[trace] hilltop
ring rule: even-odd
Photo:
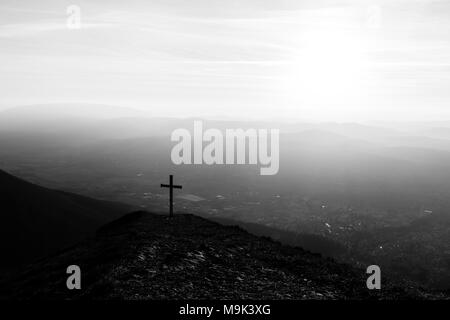
[[[237,226],[226,226],[189,214],[180,214],[171,219],[166,216],[140,211],[125,216],[100,228],[94,237],[58,254],[31,265],[18,275],[1,284],[3,297],[26,299],[189,299],[390,299],[413,298],[436,298],[437,296],[413,288],[407,289],[397,287],[384,278],[383,291],[369,291],[366,287],[366,270],[357,269],[299,248],[282,245],[267,238],[253,236]],[[82,290],[66,290],[66,267],[73,264],[80,265],[82,276]]]

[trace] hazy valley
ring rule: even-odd
[[[102,200],[112,201],[151,211],[164,211],[167,207],[167,191],[160,188],[160,183],[166,183],[169,174],[174,174],[176,183],[183,185],[183,190],[175,193],[175,211],[192,213],[213,219],[224,219],[249,223],[243,227],[248,230],[328,255],[352,264],[377,264],[389,273],[425,286],[442,289],[450,287],[450,123],[377,123],[373,124],[335,123],[284,123],[205,121],[209,128],[280,128],[280,172],[274,176],[260,176],[258,167],[250,165],[228,166],[176,166],[171,163],[170,152],[173,145],[169,136],[175,128],[192,128],[193,119],[156,119],[141,117],[123,117],[120,108],[109,107],[109,113],[104,113],[101,108],[98,114],[118,115],[105,118],[52,112],[39,118],[34,115],[32,107],[0,113],[0,168],[16,176],[49,188],[72,192]]]

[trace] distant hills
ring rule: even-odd
[[[280,170],[278,176],[260,177],[256,166],[174,166],[170,160],[171,147],[170,134],[176,128],[192,129],[193,119],[146,118],[109,105],[58,105],[21,107],[0,112],[0,167],[20,178],[54,189],[64,190],[94,198],[126,203],[155,213],[167,207],[166,192],[159,187],[170,172],[183,187],[183,192],[178,194],[176,207],[204,217],[238,221],[243,228],[258,235],[268,235],[280,241],[339,258],[344,248],[359,261],[375,262],[399,277],[403,277],[431,288],[449,288],[450,253],[449,238],[450,186],[450,122],[420,122],[358,124],[354,123],[290,123],[204,120],[205,128],[280,128]],[[12,231],[7,225],[3,240],[9,241],[25,230],[20,222]],[[182,198],[184,194],[194,195],[206,200],[194,203]],[[15,250],[7,254],[17,257],[25,253]],[[39,228],[27,228],[34,231],[48,227],[45,223]],[[73,207],[63,205],[60,213]],[[75,230],[84,231],[76,224]],[[417,222],[422,228],[413,227]],[[52,245],[58,242],[47,241]]]
[[[7,119],[16,122],[10,125],[16,125],[20,123],[44,122],[49,122],[67,119],[103,120],[124,117],[137,117],[142,116],[142,112],[134,109],[116,106],[102,104],[70,103],[52,103],[48,104],[25,105],[6,109],[0,112],[2,119]],[[6,121],[0,121],[1,124],[6,124]]]
[[[130,206],[109,202],[96,200],[73,194],[49,189],[29,183],[0,170],[0,251],[2,255],[0,262],[0,269],[9,269],[31,261],[36,258],[53,253],[80,240],[93,233],[99,226],[124,214],[130,210]]]

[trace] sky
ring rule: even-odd
[[[450,1],[446,0],[229,0],[224,1],[212,0],[108,0],[71,1],[59,0],[1,0],[0,8],[0,110],[20,105],[41,104],[95,103],[121,106],[143,110],[150,116],[166,116],[303,120],[320,121],[420,120],[450,120]],[[74,28],[74,11],[67,10],[72,4],[80,9],[80,28]]]

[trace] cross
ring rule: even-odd
[[[173,215],[173,189],[182,189],[182,186],[173,184],[173,175],[170,175],[170,183],[169,185],[165,184],[161,184],[161,187],[164,188],[169,188],[170,190],[170,195],[169,199],[170,207],[170,217],[174,216]]]

